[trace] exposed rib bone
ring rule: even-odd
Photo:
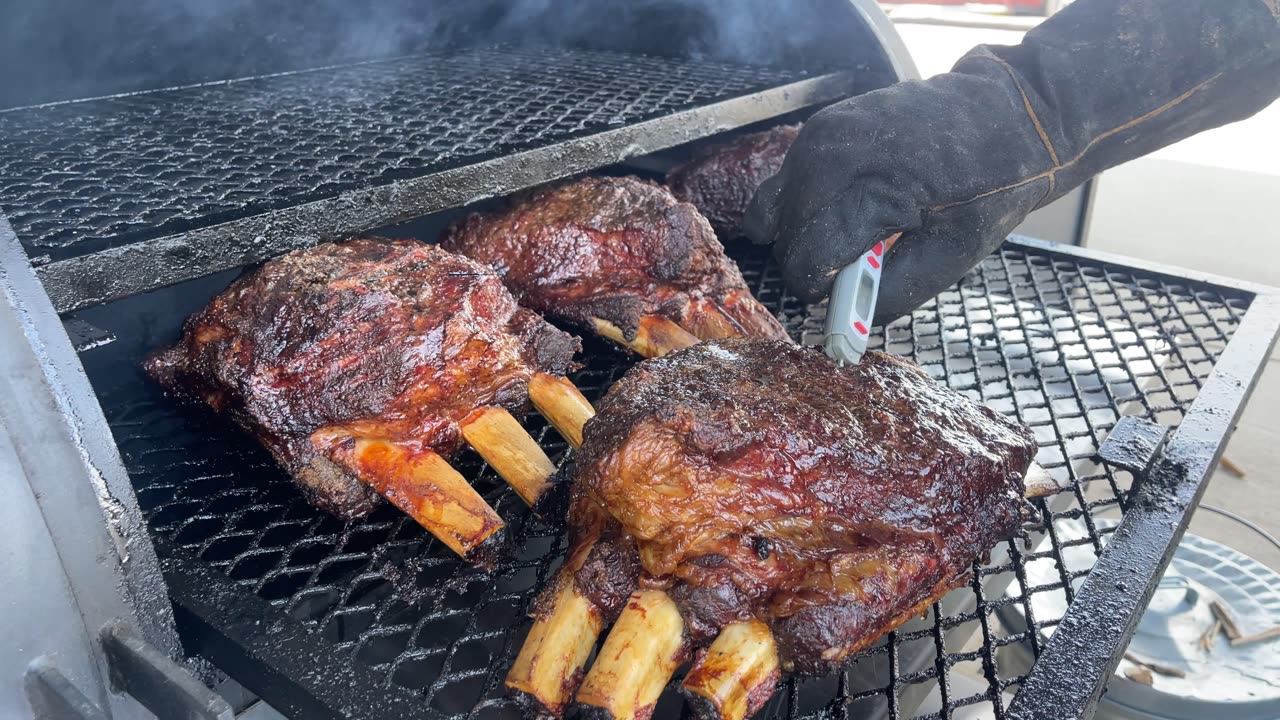
[[[581,447],[583,426],[596,413],[590,403],[568,379],[537,372],[530,381],[528,387],[531,400],[536,408],[574,448]]]
[[[482,547],[497,545],[498,533],[504,526],[503,521],[489,505],[447,461],[432,451],[411,451],[400,445],[382,439],[355,437],[351,441],[338,443],[330,450],[334,460],[363,482],[367,483],[466,560],[484,563]]]
[[[582,680],[585,665],[603,627],[603,620],[598,608],[578,592],[574,575],[587,559],[594,543],[587,543],[580,547],[566,560],[555,580],[558,586],[549,608],[538,608],[534,623],[506,680],[506,686],[538,716],[561,717]],[[529,386],[530,397],[537,408],[575,448],[581,446],[583,426],[595,413],[589,401],[566,379],[538,373],[531,380]]]
[[[563,714],[582,676],[582,671],[601,631],[603,623],[600,613],[589,601],[578,593],[571,573],[562,573],[559,580],[560,587],[547,614],[537,618],[506,680],[507,687],[521,694],[522,701],[533,706],[534,714],[558,717]]]
[[[627,340],[621,328],[608,321],[593,317],[596,333],[627,347],[646,358],[660,357],[672,351],[700,343],[699,338],[685,330],[671,320],[656,316],[644,316],[640,320],[634,339]]]
[[[739,337],[744,336],[744,332],[725,312],[721,307],[713,306],[705,312],[695,314],[689,320],[689,330],[693,335],[702,340]],[[745,290],[730,292],[730,300],[734,296],[745,296],[750,298],[750,293]]]
[[[556,468],[537,443],[506,409],[499,407],[485,407],[472,412],[460,425],[464,439],[516,492],[529,506],[535,506],[548,487]]]
[[[741,720],[754,714],[772,695],[781,672],[775,640],[768,626],[758,620],[727,624],[708,649],[695,663],[685,679],[682,688],[699,718],[716,718],[720,720]]]
[[[675,670],[687,658],[688,650],[682,618],[675,604],[664,591],[643,590],[633,593],[607,638],[577,695],[577,702],[584,707],[587,717],[614,720],[648,720],[652,715],[655,703]]]
[[[1054,495],[1064,490],[1068,487],[1061,484],[1046,470],[1037,463],[1033,462],[1024,476],[1025,498],[1032,499]]]

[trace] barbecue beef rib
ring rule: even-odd
[[[634,339],[644,318],[666,318],[700,339],[741,336],[787,340],[786,332],[774,316],[752,297],[735,263],[726,256],[710,225],[691,204],[679,202],[666,188],[632,177],[591,177],[540,188],[514,197],[505,209],[487,214],[473,214],[446,230],[440,244],[496,268],[521,303],[548,316],[597,331],[599,319],[618,327],[627,341]]]
[[[744,136],[700,150],[689,162],[674,169],[667,174],[666,183],[676,197],[695,206],[710,222],[719,235],[727,240],[741,235],[741,223],[747,208],[761,183],[779,172],[786,154],[799,133],[800,125],[787,125]]]
[[[634,367],[599,403],[597,416],[587,423],[577,463],[574,511],[575,546],[602,538],[576,575],[580,592],[610,608],[636,585],[665,588],[675,600],[695,641],[709,641],[727,624],[756,618],[773,627],[784,667],[804,671],[823,670],[864,647],[965,580],[975,560],[1018,530],[1027,508],[1022,480],[1037,450],[1030,430],[936,383],[909,362],[873,350],[856,366],[838,367],[818,350],[768,341],[728,340],[704,343]],[[620,538],[630,538],[643,574],[619,557]],[[601,511],[620,525],[620,532],[599,521]],[[612,587],[600,578],[618,578],[630,587]]]
[[[380,494],[401,502],[424,489],[413,486],[414,472],[428,472],[418,461],[435,454],[446,459],[460,447],[459,423],[477,408],[494,405],[521,412],[528,401],[527,383],[535,371],[563,375],[579,346],[578,341],[517,304],[492,268],[417,241],[362,238],[297,251],[273,260],[242,277],[186,322],[181,341],[146,360],[146,371],[169,390],[198,399],[227,414],[261,440],[313,504],[347,521],[372,510]]]

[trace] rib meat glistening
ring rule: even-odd
[[[522,412],[528,400],[528,382],[537,372],[564,374],[579,343],[517,304],[490,267],[417,241],[364,238],[289,253],[238,279],[187,322],[178,344],[147,359],[146,370],[167,388],[203,400],[255,434],[293,478],[313,504],[345,520],[371,511],[381,493],[464,554],[501,526],[485,502],[464,485],[457,494],[434,483],[461,442],[460,424],[478,408],[497,407]]]
[[[744,717],[771,693],[777,668],[810,673],[832,667],[967,580],[974,561],[1017,532],[1028,511],[1023,482],[1037,448],[1030,430],[940,385],[909,362],[873,350],[856,366],[838,367],[819,350],[770,341],[731,339],[706,342],[636,366],[609,390],[586,427],[576,463],[570,561],[535,616],[541,619],[572,605],[563,590],[569,585],[602,625],[618,615],[622,596],[650,606],[619,616],[620,626],[673,601],[682,621],[675,634],[687,633],[695,645],[720,644],[766,647],[772,666],[760,655],[761,675],[735,684],[753,693],[732,703],[717,697],[715,717]],[[595,661],[577,701],[608,709],[610,717],[647,717],[592,678],[605,661]],[[556,689],[525,682],[519,662],[508,681],[553,714],[565,702]],[[670,660],[642,694],[651,703],[679,659]],[[696,662],[685,683],[707,681],[710,653]],[[608,658],[616,627],[599,656]]]
[[[677,201],[666,188],[632,177],[588,177],[543,188],[516,196],[503,211],[471,215],[445,231],[441,245],[495,267],[521,303],[533,309],[607,335],[618,332],[621,341],[651,356],[672,348],[660,342],[653,348],[636,347],[635,339],[655,320],[678,326],[675,331],[705,339],[739,336],[788,339],[779,321],[752,296],[734,262],[726,256],[711,227],[692,205]]]
[[[583,448],[577,460],[577,477],[636,541],[641,563],[649,577],[666,579],[694,635],[709,636],[729,622],[758,616],[774,626],[785,660],[812,671],[863,647],[909,614],[964,580],[972,562],[1019,526],[1024,506],[1022,479],[1037,449],[1029,430],[933,382],[919,368],[887,354],[871,352],[856,366],[838,367],[818,350],[767,342],[725,341],[700,345],[638,366],[611,389],[586,427]]]

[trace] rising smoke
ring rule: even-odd
[[[848,31],[837,19],[849,17],[849,0],[400,0],[9,0],[0,12],[0,108],[104,94],[218,80],[437,50],[460,44],[567,44],[768,64],[794,61],[799,48],[813,47],[817,38]]]

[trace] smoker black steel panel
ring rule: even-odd
[[[200,407],[178,406],[136,369],[140,356],[177,333],[172,316],[195,309],[228,278],[220,277],[158,298],[136,297],[89,317],[121,339],[83,355],[138,492],[180,610],[195,621],[192,642],[282,708],[336,707],[353,717],[516,718],[519,714],[500,686],[530,622],[524,617],[537,591],[560,563],[565,540],[526,513],[519,499],[474,455],[464,453],[455,463],[512,526],[521,543],[517,558],[490,576],[463,565],[415,524],[389,506],[348,527],[309,507],[257,443]],[[942,708],[923,717],[947,718],[958,707],[980,704],[1005,719],[1008,696],[1026,677],[999,665],[999,649],[1019,645],[1037,657],[1045,650],[1041,632],[1062,619],[1035,616],[1029,599],[1043,592],[1073,597],[1093,563],[1080,564],[1067,547],[1100,553],[1113,525],[1097,522],[1126,516],[1135,493],[1132,474],[1093,462],[1101,440],[1123,415],[1179,426],[1206,381],[1222,382],[1214,366],[1230,342],[1240,376],[1256,373],[1277,330],[1277,316],[1256,317],[1253,291],[1092,259],[1083,253],[1012,241],[934,302],[878,333],[874,345],[913,359],[937,380],[1033,427],[1041,448],[1037,460],[1069,489],[1038,504],[1045,528],[1038,548],[1010,540],[976,570],[973,582],[851,661],[845,671],[831,677],[784,681],[761,718],[903,717],[912,714],[925,686],[939,685]],[[784,295],[779,274],[761,250],[731,248],[758,298],[781,316],[794,337],[814,342],[821,334],[823,311]],[[602,341],[588,339],[576,383],[594,400],[634,362]],[[568,447],[538,417],[525,423],[553,458],[566,459]],[[1023,608],[1029,624],[1006,629],[993,612],[1011,604]],[[1034,564],[1056,569],[1057,582],[1029,587],[1025,570]],[[1213,436],[1196,438],[1205,462],[1227,439],[1224,424]],[[980,692],[960,692],[954,677],[966,668],[985,681]],[[679,717],[682,701],[669,690],[654,717]],[[1062,540],[1064,527],[1082,523],[1088,533],[1082,540]],[[1227,393],[1238,404],[1247,396],[1248,382]],[[300,666],[298,656],[321,658]]]
[[[581,50],[497,48],[461,51],[0,112],[0,203],[61,312],[267,258],[287,250],[501,194],[845,96],[888,81],[868,73],[829,73]]]

